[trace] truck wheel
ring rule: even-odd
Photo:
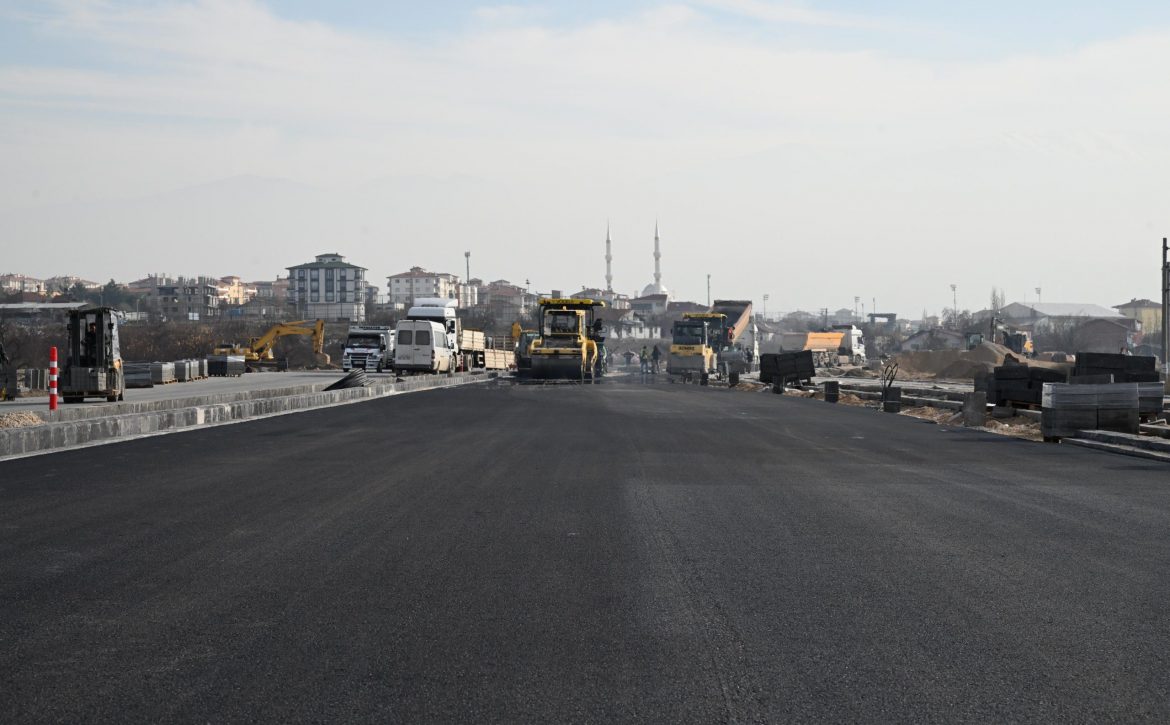
[[[700,378],[700,383],[699,381],[700,386],[705,386],[709,385],[709,376],[707,373],[703,373]]]
[[[729,385],[734,388],[739,382],[739,372],[733,372],[729,374]]]

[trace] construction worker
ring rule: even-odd
[[[653,367],[653,374],[659,374],[661,353],[657,344],[654,344],[651,355]]]
[[[647,346],[643,345],[640,355],[641,373],[646,375],[650,370],[650,357]]]

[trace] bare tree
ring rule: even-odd
[[[994,313],[1002,310],[1006,303],[1006,299],[1002,289],[994,286],[991,288],[990,299],[990,308]]]

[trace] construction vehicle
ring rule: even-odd
[[[243,356],[247,373],[262,369],[287,369],[287,361],[277,361],[274,354],[274,346],[277,339],[287,336],[311,336],[313,353],[319,365],[328,365],[331,359],[324,352],[324,320],[311,321],[303,320],[276,324],[261,336],[251,339],[247,345],[223,343],[215,348],[213,354],[217,356]]]
[[[867,360],[862,330],[851,324],[833,326],[833,331],[840,331],[842,335],[837,352],[839,361],[861,366],[866,364]]]
[[[667,362],[667,372],[672,382],[678,377],[684,382],[698,381],[702,385],[708,385],[710,376],[720,374],[719,355],[716,346],[726,336],[727,316],[721,313],[685,313],[682,320],[674,321],[672,328],[672,341]]]
[[[453,374],[457,366],[455,343],[447,334],[447,330],[443,324],[432,319],[408,319],[399,321],[396,328],[395,354],[393,360],[393,368],[396,374],[411,373],[424,373],[431,374],[444,373]]]
[[[535,330],[520,330],[516,338],[516,343],[514,355],[515,359],[514,363],[517,371],[517,375],[526,376],[531,373],[532,363],[532,353],[531,348],[533,343],[539,335],[539,332]]]
[[[1028,331],[1008,329],[1000,329],[1000,336],[1001,344],[1011,350],[1015,353],[1027,357],[1034,357],[1035,351],[1031,335]]]
[[[603,374],[604,354],[604,337],[601,332],[601,320],[596,317],[596,310],[605,306],[604,301],[581,298],[541,298],[539,302],[539,316],[540,328],[530,347],[532,378],[578,379],[583,383],[587,378],[594,382]]]
[[[717,340],[718,362],[719,373],[732,387],[738,384],[740,375],[752,372],[754,359],[758,359],[758,345],[752,321],[752,301],[716,300],[712,306],[710,312],[723,314],[727,318],[721,337]]]
[[[507,369],[509,356],[506,351],[495,350],[489,346],[486,334],[482,331],[465,329],[457,315],[457,300],[448,298],[418,298],[407,312],[406,320],[418,320],[432,321],[442,325],[449,343],[449,349],[454,350],[455,370],[466,371],[476,369]]]
[[[119,313],[110,307],[97,307],[70,311],[67,325],[68,335],[68,351],[59,381],[59,392],[64,403],[78,403],[89,397],[100,397],[109,402],[124,400],[125,378],[120,350],[119,327]]]
[[[384,326],[350,326],[342,357],[342,370],[347,373],[354,369],[364,370],[368,372],[380,372],[390,367],[394,346],[394,329]]]
[[[824,367],[836,365],[846,362],[857,365],[864,365],[867,360],[861,330],[851,325],[845,325],[826,332],[809,332],[783,333],[781,340],[781,348],[784,352],[807,351],[812,352],[814,364],[818,367]]]

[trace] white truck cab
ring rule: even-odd
[[[391,367],[390,361],[393,356],[395,335],[393,328],[376,326],[350,326],[342,358],[342,368],[345,373],[357,368],[372,372],[380,372]]]
[[[454,372],[455,364],[455,350],[453,342],[448,338],[444,324],[435,321],[409,319],[398,322],[395,332],[395,351],[393,361],[394,372],[449,373]]]

